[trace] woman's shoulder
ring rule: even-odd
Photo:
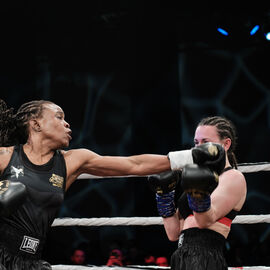
[[[240,170],[236,169],[232,169],[232,173],[233,172],[235,176],[239,177],[239,178],[244,180],[245,179],[244,175]]]
[[[223,174],[227,176],[232,176],[242,178],[244,177],[243,173],[239,170],[235,168],[230,167],[229,169],[225,170]]]
[[[0,147],[0,174],[2,174],[3,170],[7,167],[12,155],[14,150],[14,146],[10,146],[8,147]]]
[[[10,146],[8,147],[0,147],[0,156],[8,156],[12,155],[14,148],[14,146]]]
[[[80,155],[95,155],[97,154],[92,151],[88,149],[84,148],[77,148],[77,149],[61,150],[59,151],[65,156]]]
[[[233,183],[236,183],[234,184],[239,185],[243,187],[246,186],[246,182],[245,177],[243,173],[237,169],[233,168],[234,169],[229,170],[224,173],[224,178],[227,179],[231,179]]]
[[[72,149],[64,151],[65,150],[61,150],[62,155],[68,164],[70,160],[72,163],[79,163],[81,167],[81,165],[86,162],[89,162],[95,158],[99,157],[99,155],[90,150],[83,148],[80,148],[76,149]]]

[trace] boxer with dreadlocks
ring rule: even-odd
[[[8,107],[4,101],[0,99],[0,239],[0,270],[41,270],[51,269],[50,264],[42,260],[42,250],[50,227],[59,210],[64,197],[64,193],[77,178],[81,174],[86,173],[101,176],[150,175],[173,169],[177,169],[175,165],[183,166],[189,163],[193,154],[193,150],[177,151],[172,156],[148,154],[136,155],[126,157],[108,156],[102,156],[87,149],[78,149],[62,150],[68,147],[71,139],[71,126],[66,122],[64,112],[61,107],[51,101],[43,100],[30,101],[22,105],[15,114],[13,109]],[[202,147],[199,156],[205,161],[209,158],[213,161],[213,154],[208,152]],[[214,158],[218,158],[220,153],[217,151]]]

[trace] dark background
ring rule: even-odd
[[[270,79],[268,66],[270,61],[270,42],[265,39],[264,33],[270,30],[270,10],[266,5],[236,8],[167,6],[156,3],[137,1],[108,1],[91,1],[86,4],[68,3],[2,4],[0,11],[1,33],[1,48],[0,97],[16,109],[24,102],[35,99],[49,99],[62,107],[73,131],[73,139],[69,148],[88,148],[100,154],[113,155],[128,155],[146,153],[166,154],[170,151],[193,147],[193,132],[199,120],[203,117],[213,115],[225,116],[233,121],[238,131],[237,159],[240,163],[268,161],[270,145]],[[169,242],[162,226],[103,226],[99,227],[53,227],[47,243],[44,257],[53,264],[68,263],[71,248],[81,244],[87,251],[89,263],[104,265],[111,247],[120,247],[126,255],[135,249],[142,257],[146,254],[170,256],[178,244]],[[82,180],[75,182],[67,193],[65,202],[58,217],[114,217],[157,216],[154,194],[150,191],[145,178],[120,178],[122,179]],[[253,265],[270,265],[269,224],[244,225],[234,224],[228,240],[226,253],[230,266]],[[246,174],[248,189],[247,200],[240,214],[268,214],[270,210],[269,172]],[[230,35],[224,37],[217,30],[217,26],[226,29]],[[251,36],[249,32],[257,24],[261,26],[256,34]]]

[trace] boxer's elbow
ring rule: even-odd
[[[179,230],[166,230],[166,232],[168,240],[174,242],[174,241],[178,241],[179,237]]]
[[[203,229],[209,228],[213,223],[211,222],[203,221],[199,220],[201,221],[197,221],[198,228]]]
[[[179,237],[179,235],[167,235],[169,241],[173,242],[178,241]]]
[[[212,215],[207,212],[203,213],[196,213],[194,214],[195,218],[198,228],[203,229],[208,228],[216,222],[216,218]]]

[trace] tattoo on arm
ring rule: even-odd
[[[11,149],[9,148],[0,148],[0,155],[3,155],[8,153],[8,154],[12,153]]]
[[[8,164],[10,158],[12,154],[13,148],[14,147],[0,147],[0,155],[1,159],[0,168],[0,175],[2,174],[3,170]]]

